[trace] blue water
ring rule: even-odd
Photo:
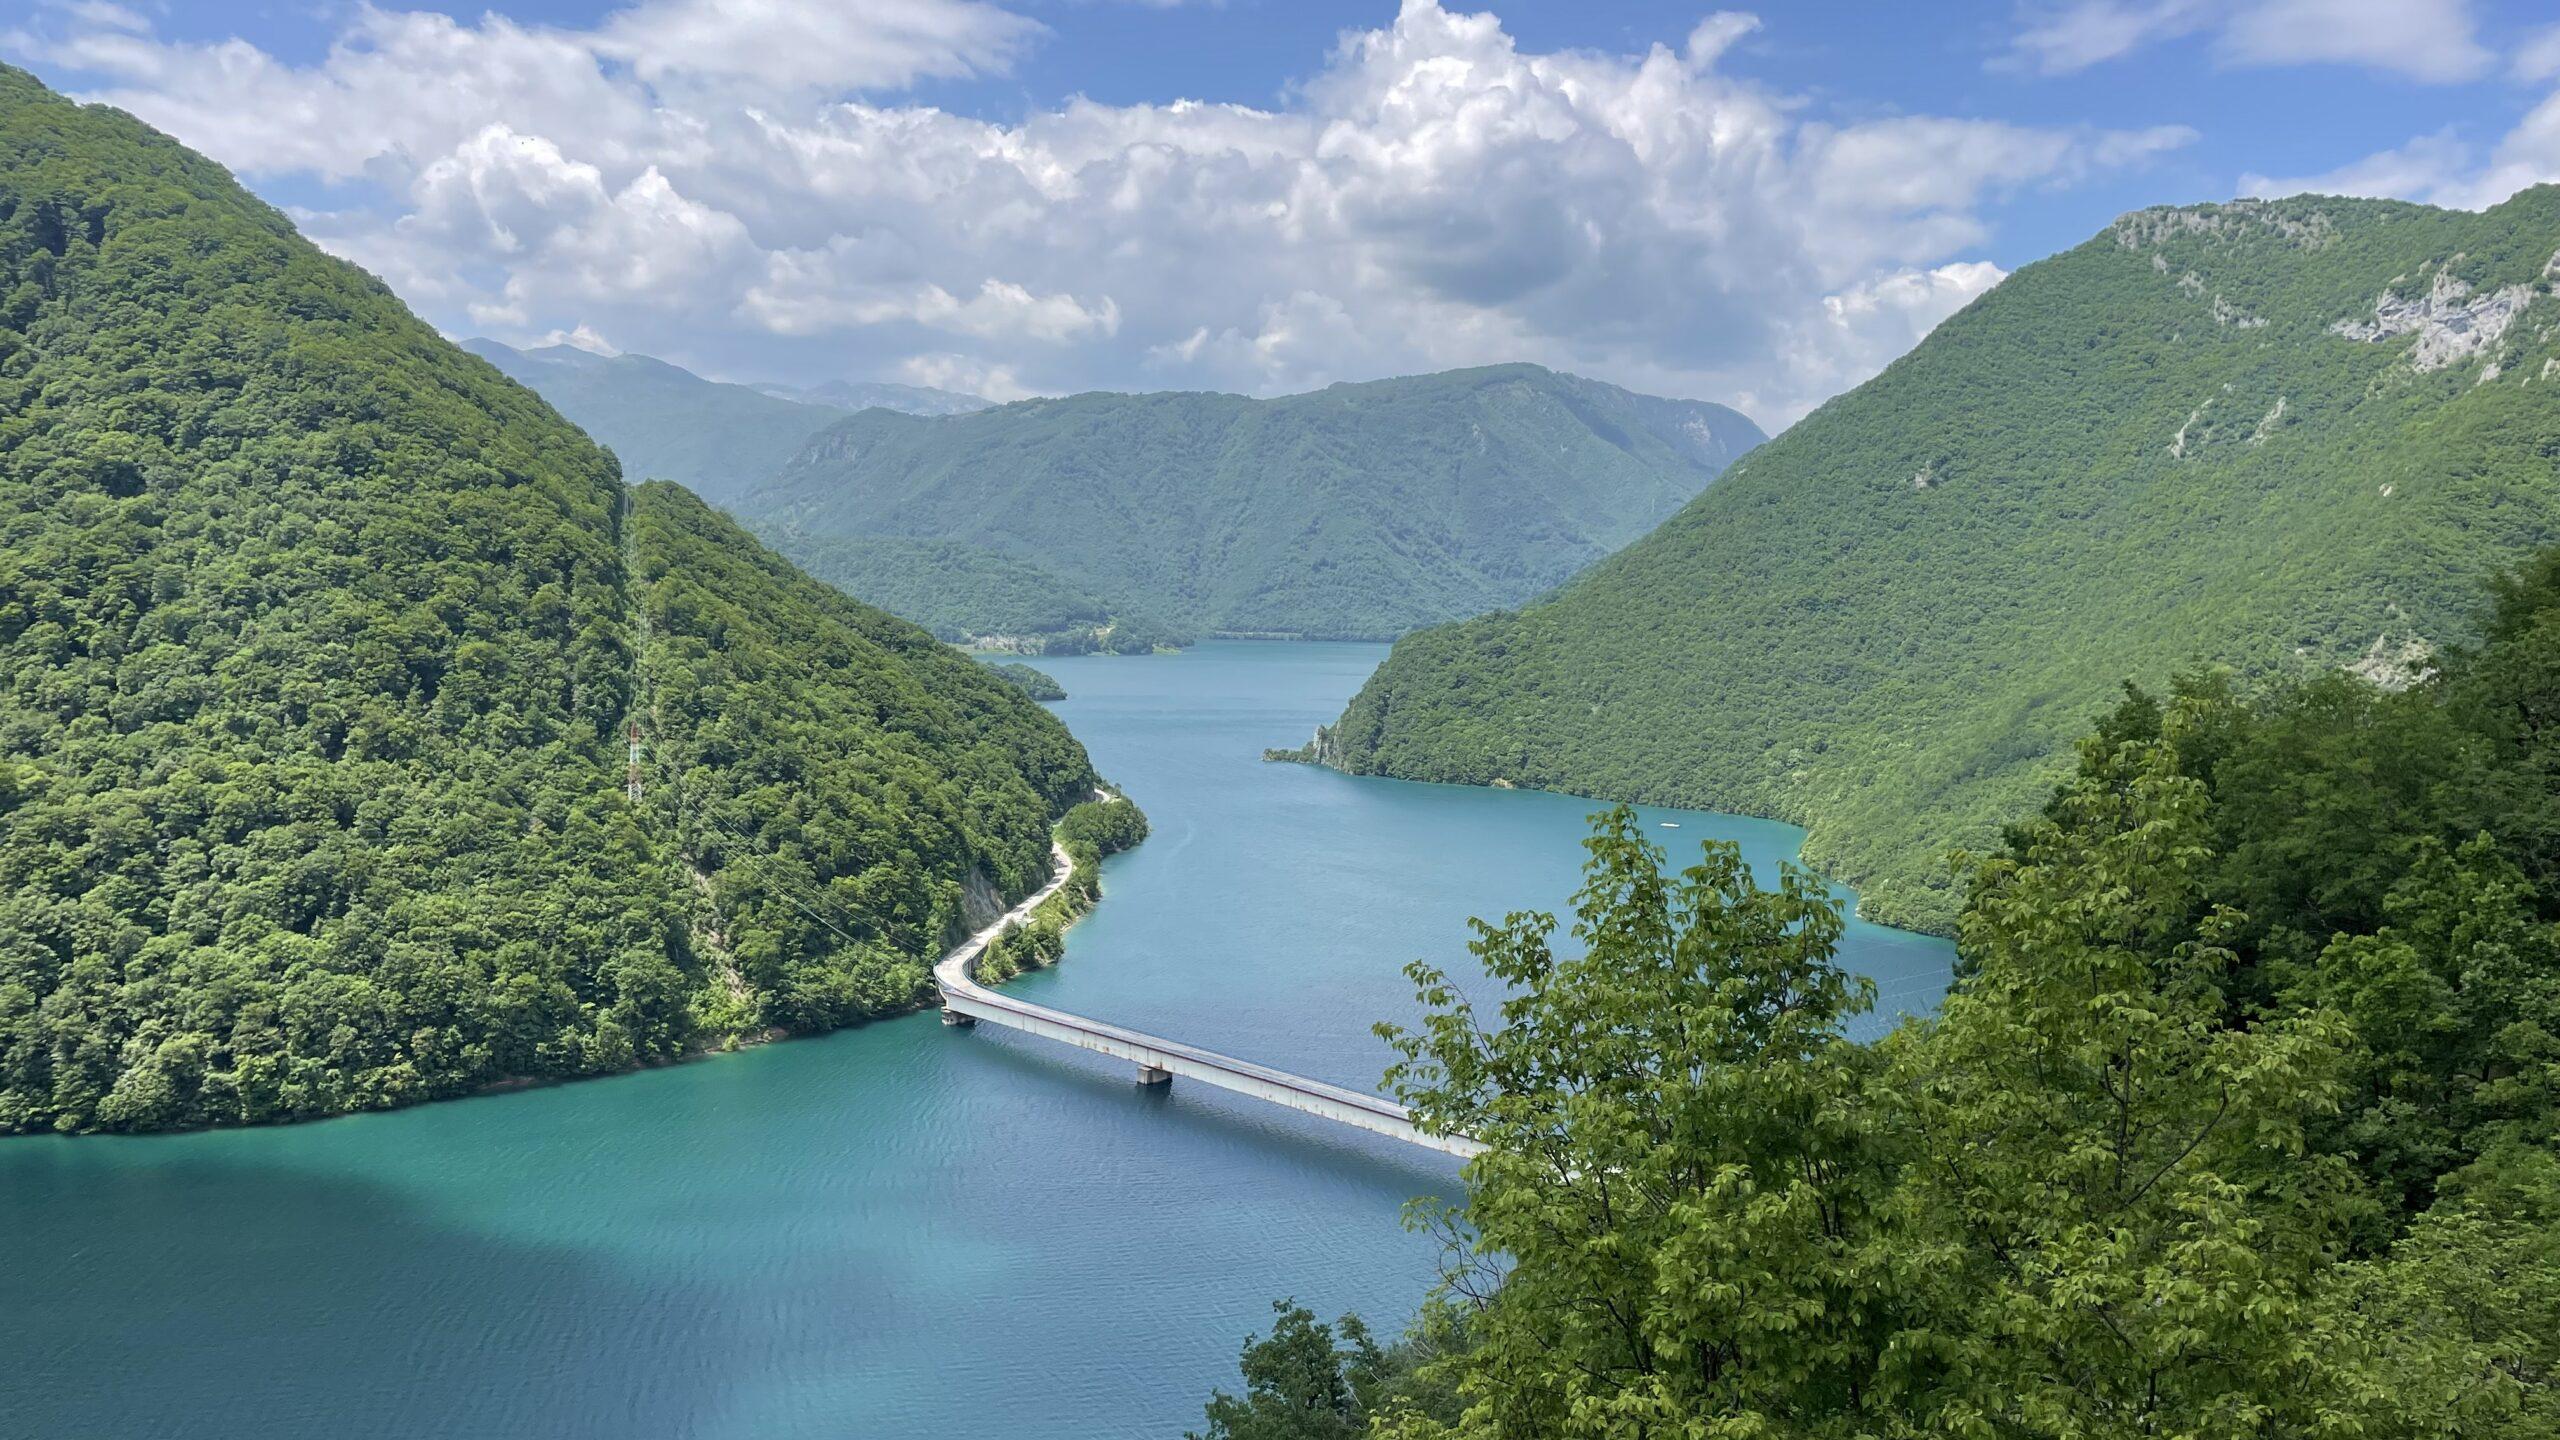
[[[1277,1295],[1400,1325],[1434,1275],[1437,1243],[1398,1224],[1409,1197],[1453,1193],[1455,1167],[1441,1158],[1195,1086],[1140,1091],[1122,1067],[994,1029],[950,1031],[927,1014],[656,1072],[295,1127],[171,1137],[0,1141],[0,1437],[230,1436],[1163,1438],[1181,1433]],[[1464,971],[1467,916],[1563,906],[1574,886],[1588,801],[1357,779],[1256,758],[1330,718],[1384,654],[1381,646],[1222,644],[1174,656],[1043,661],[1071,693],[1056,709],[1156,824],[1152,841],[1106,866],[1106,903],[1073,933],[1063,965],[1019,982],[1024,995],[1349,1084],[1374,1085],[1386,1057],[1369,1024],[1416,1013],[1399,967],[1417,957]],[[1843,957],[1912,1010],[1935,1003],[1951,956],[1944,943],[1853,922]],[[1684,812],[1644,812],[1682,859],[1704,837],[1736,838],[1763,872],[1796,846],[1788,826]]]

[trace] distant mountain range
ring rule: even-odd
[[[541,395],[620,457],[627,475],[672,478],[728,509],[819,577],[954,639],[1037,653],[1150,649],[1208,633],[1376,639],[1532,599],[1662,520],[1766,436],[1741,413],[1706,402],[1661,399],[1524,364],[1377,381],[1268,400],[1212,393],[1091,394],[1002,405],[922,387],[838,382],[806,387],[721,384],[644,355],[603,356],[561,345],[526,352],[478,339],[467,347]]]
[[[860,409],[876,406],[921,414],[963,413],[992,403],[978,397],[914,386],[838,381],[806,387],[734,384],[709,380],[682,368],[641,354],[602,355],[564,344],[521,350],[483,337],[462,346],[541,395],[556,409],[616,454],[629,480],[670,479],[721,505],[768,478],[817,432]]]
[[[1665,518],[1766,437],[1744,415],[1714,403],[1660,399],[1530,365],[1507,365],[1358,384],[1267,400],[1211,393],[1097,394],[1027,401],[939,419],[867,410],[822,430],[767,484],[731,501],[753,527],[793,554],[848,540],[955,543],[1031,564],[1124,612],[1185,632],[1324,638],[1391,638],[1415,627],[1521,603],[1550,589]],[[963,630],[997,622],[990,608],[955,618]],[[977,597],[946,588],[942,598],[969,612]]]
[[[1745,461],[1665,524],[1539,605],[1408,635],[1318,748],[1347,769],[1426,780],[1513,784],[1775,816],[1809,825],[1806,855],[1862,887],[1874,918],[1943,927],[1954,914],[1950,848],[1987,849],[2069,769],[2070,747],[2128,678],[2155,686],[2176,667],[2214,664],[2268,679],[2345,666],[2390,682],[2468,637],[2484,579],[2560,535],[2560,189],[2544,186],[2482,213],[2323,197],[2135,212],[2071,251],[2022,269],[1873,380],[1830,403]]]
[[[756,382],[751,388],[779,398],[851,412],[874,408],[928,416],[970,413],[991,407],[995,403],[980,396],[940,389],[885,382],[861,382],[837,380],[804,387],[772,382]]]

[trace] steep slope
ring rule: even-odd
[[[886,382],[834,380],[805,386],[774,382],[756,382],[750,387],[768,395],[849,412],[878,408],[925,416],[970,413],[991,407],[995,403],[980,396],[932,387]]]
[[[927,635],[809,582],[672,486],[625,495],[612,459],[531,394],[442,340],[366,274],[320,253],[216,167],[117,111],[67,103],[21,72],[0,68],[0,1130],[148,1128],[322,1115],[461,1093],[501,1079],[603,1073],[775,1028],[815,1028],[914,1001],[929,957],[975,913],[1038,878],[1048,820],[1093,783],[1083,752],[1047,712]],[[625,799],[623,728],[637,719],[648,750],[640,805]]]
[[[665,362],[639,355],[602,356],[563,344],[521,351],[492,340],[474,339],[463,345],[536,393],[617,455],[630,477],[670,479],[721,505],[767,482],[811,437],[856,410],[878,406],[917,414],[958,414],[988,406],[976,397],[918,387],[838,381],[808,388],[717,383]],[[825,581],[955,642],[986,641],[1042,654],[1115,648],[1143,653],[1156,645],[1188,643],[1188,637],[1146,617],[1107,603],[1015,556],[953,542],[876,538],[815,539],[770,526],[764,536]]]
[[[926,983],[925,964],[961,932],[1046,878],[1050,822],[1089,794],[1096,780],[1077,741],[1010,682],[923,631],[803,575],[681,487],[652,482],[633,495],[635,582],[649,629],[640,709],[658,783],[643,812],[705,884],[722,953],[707,957],[724,984],[740,980],[755,1002],[740,1023],[820,1030],[914,1003]]]
[[[1764,437],[1745,417],[1717,405],[1656,399],[1522,364],[1329,388],[1270,401],[1218,394],[1088,394],[933,420],[867,411],[821,433],[773,484],[736,502],[757,529],[815,540],[879,536],[954,541],[1028,559],[1079,587],[1186,630],[1373,639],[1536,596],[1658,522]]]
[[[2077,249],[2021,270],[1876,379],[1833,402],[1742,463],[1661,528],[1541,604],[1407,637],[1317,748],[1350,770],[1433,780],[1516,784],[1773,815],[1809,825],[1808,855],[1864,889],[1870,915],[1937,926],[1951,918],[1943,851],[1986,847],[2063,772],[2070,743],[2123,680],[2216,661],[2254,675],[2352,664],[2383,672],[2464,637],[2483,577],[2560,532],[2560,300],[2552,299],[2560,191],[2543,187],[2480,215],[2329,197],[2137,212]]]
[[[616,455],[628,477],[673,480],[720,504],[764,483],[817,433],[842,419],[844,412],[832,406],[777,397],[752,387],[710,381],[679,367],[642,355],[602,356],[562,344],[522,351],[488,339],[473,339],[464,346],[529,388]]]
[[[1187,646],[1193,637],[1127,608],[1101,600],[1030,562],[1007,553],[949,541],[865,536],[821,538],[769,527],[762,537],[804,570],[851,595],[921,625],[947,641],[1036,654],[1149,653],[1159,646]]]

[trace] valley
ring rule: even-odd
[[[21,1362],[0,1371],[0,1410],[43,1433],[112,1437],[193,1425],[316,1440],[350,1433],[627,1435],[633,1414],[705,1437],[834,1437],[856,1413],[878,1434],[1039,1435],[1079,1440],[1166,1435],[1196,1421],[1201,1389],[1278,1292],[1393,1319],[1427,1287],[1439,1246],[1396,1222],[1411,1195],[1454,1192],[1454,1161],[1189,1083],[1138,1090],[1123,1065],[990,1027],[959,1033],[919,1014],[595,1083],[522,1091],[313,1125],[211,1132],[97,1146],[89,1136],[0,1142],[0,1326]],[[1378,645],[1207,643],[1178,656],[1045,661],[1071,693],[1057,711],[1105,772],[1143,798],[1157,833],[1103,865],[1104,902],[1067,934],[1066,958],[1002,990],[1370,1091],[1385,1056],[1369,1021],[1413,1013],[1393,971],[1415,955],[1462,966],[1465,916],[1570,890],[1584,801],[1366,780],[1255,760],[1256,740],[1333,714],[1384,654]],[[1852,954],[1903,1008],[1924,1011],[1945,981],[1946,944],[1859,925]],[[1652,811],[1688,843],[1729,836],[1771,871],[1797,840],[1785,826]],[[165,1331],[129,1323],[145,1296],[196,1296]],[[966,1411],[954,1412],[947,1375],[956,1358],[978,1376]],[[1084,1337],[1108,1332],[1119,1361],[1097,1370]],[[116,1386],[61,1382],[68,1367],[128,1376]],[[398,1351],[368,1343],[387,1326],[416,1339]]]
[[[1874,8],[1855,23],[1393,6],[1017,6],[1013,0],[607,0],[530,10],[58,3],[0,24],[0,1440],[180,1435],[1259,1440],[2146,1440],[2547,1440],[2560,1433],[2560,148],[2560,26],[2496,0],[2326,1]]]

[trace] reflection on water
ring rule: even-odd
[[[1158,1437],[1181,1433],[1277,1295],[1398,1324],[1429,1285],[1437,1249],[1398,1224],[1407,1198],[1452,1190],[1455,1167],[1440,1157],[1197,1086],[1141,1091],[1120,1065],[989,1027],[949,1032],[928,1014],[668,1070],[299,1127],[176,1137],[0,1141],[0,1436],[259,1436]],[[1415,1013],[1399,968],[1416,957],[1465,971],[1466,916],[1562,906],[1574,886],[1588,801],[1355,779],[1255,758],[1331,717],[1384,653],[1378,646],[1228,644],[1168,657],[1043,661],[1071,693],[1057,709],[1156,823],[1150,844],[1106,867],[1107,903],[1073,933],[1064,965],[1020,982],[1030,997],[1349,1084],[1374,1085],[1386,1058],[1370,1024]],[[1934,1001],[1950,958],[1944,943],[1853,923],[1845,957],[1914,1009]],[[1702,838],[1735,838],[1763,868],[1794,849],[1792,829],[1726,817],[1647,811],[1680,862]]]

